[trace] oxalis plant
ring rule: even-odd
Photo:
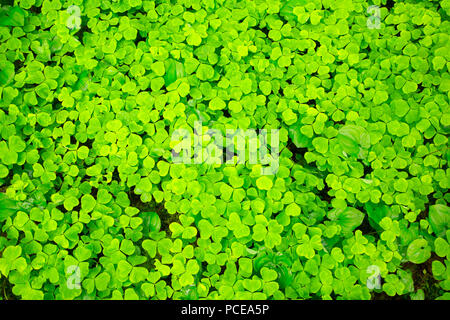
[[[449,171],[450,1],[387,0],[242,0],[109,1],[13,0],[1,2],[0,17],[0,299],[368,299],[450,299]],[[227,131],[277,132],[278,139],[264,143],[254,137],[244,137],[238,142],[225,139]],[[265,159],[254,154],[263,145],[277,170],[267,173]],[[172,161],[190,148],[197,150],[188,163]],[[211,162],[211,151],[233,161]],[[186,130],[188,139],[173,139],[176,130]]]

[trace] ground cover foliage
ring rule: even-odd
[[[0,24],[0,299],[448,299],[450,286],[448,133],[450,124],[449,99],[449,27],[450,1],[276,0],[167,0],[163,1],[131,0],[18,0],[1,2]],[[279,168],[274,174],[261,174],[262,164],[173,163],[172,151],[181,146],[171,136],[176,129],[188,129],[196,146],[202,143],[204,159],[212,141],[207,129],[279,129]],[[204,123],[200,130],[193,130],[197,121]]]

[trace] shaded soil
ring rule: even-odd
[[[416,291],[422,289],[424,293],[425,300],[434,300],[442,294],[442,290],[439,285],[439,281],[434,278],[432,272],[432,262],[437,260],[444,263],[444,259],[439,257],[433,252],[431,258],[425,262],[421,264],[415,264],[411,262],[407,262],[402,265],[401,269],[411,271],[414,284],[414,290]],[[395,296],[393,297],[389,296],[384,292],[377,293],[373,291],[372,296],[372,300],[408,300],[410,299],[409,295]]]
[[[169,232],[169,225],[173,222],[179,221],[178,214],[169,214],[164,206],[164,202],[158,203],[154,201],[148,202],[142,202],[139,195],[135,194],[131,189],[128,194],[130,201],[130,205],[137,208],[142,212],[156,212],[161,220],[161,231]]]
[[[405,263],[402,267],[402,269],[411,271],[414,283],[414,290],[422,289],[424,291],[426,300],[433,300],[440,296],[440,292],[439,281],[434,278],[432,272],[432,262],[437,260],[445,264],[444,259],[438,256],[433,252],[431,258],[425,262],[421,264],[415,264],[411,262]]]
[[[0,295],[1,299],[0,300],[18,300],[19,298],[12,293],[12,286],[7,279],[3,277],[0,281]]]

